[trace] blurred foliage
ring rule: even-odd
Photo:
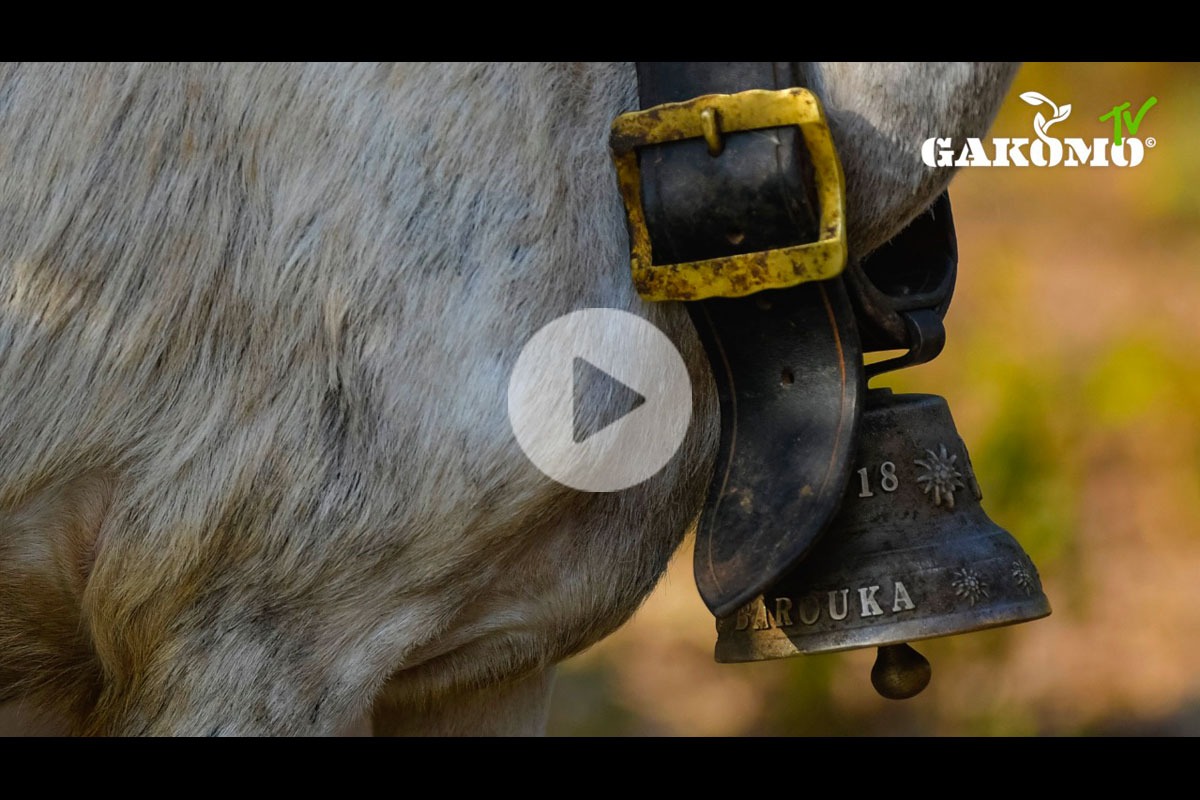
[[[1192,600],[1200,559],[1200,352],[1200,156],[1191,125],[1200,120],[1200,65],[1186,63],[1026,64],[1017,77],[990,135],[1030,136],[1033,111],[1018,96],[1033,89],[1074,110],[1054,133],[1063,136],[1112,136],[1099,117],[1126,100],[1136,109],[1151,95],[1159,98],[1136,135],[1157,140],[1139,168],[974,169],[963,171],[951,184],[962,266],[943,356],[930,364],[887,377],[895,389],[946,395],[974,463],[990,516],[1018,537],[1040,568],[1055,614],[1044,621],[920,644],[934,666],[934,682],[922,696],[899,704],[877,698],[867,680],[874,653],[864,651],[738,666],[713,664],[714,626],[691,581],[691,549],[680,551],[667,577],[629,626],[560,668],[551,734],[941,734],[1200,733],[1200,677],[1192,667],[1200,655],[1200,609]]]

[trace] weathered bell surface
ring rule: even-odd
[[[758,599],[718,622],[717,662],[746,662],[867,647],[881,647],[871,680],[882,695],[899,699],[917,694],[929,681],[929,662],[903,643],[1033,620],[1051,613],[1036,568],[1016,540],[987,517],[980,504],[981,494],[964,444],[957,433],[944,398],[931,395],[895,395],[886,389],[870,391],[861,424],[857,460],[837,517],[804,560]]]

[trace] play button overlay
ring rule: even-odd
[[[646,398],[607,373],[581,358],[575,357],[574,362],[573,398],[574,402],[574,442],[580,443],[645,403]],[[599,399],[602,413],[599,417],[588,413],[590,408],[589,398],[593,404]],[[603,413],[606,407],[610,408],[609,413]]]
[[[593,308],[565,314],[540,329],[523,348],[509,380],[508,411],[515,438],[530,461],[552,480],[589,493],[617,491],[639,484],[661,470],[679,448],[690,422],[692,400],[690,383],[684,362],[670,340],[653,324],[637,315],[615,309]]]

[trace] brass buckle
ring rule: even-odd
[[[740,297],[768,289],[786,288],[805,282],[831,278],[841,273],[846,261],[844,178],[823,110],[815,95],[804,88],[778,90],[752,90],[730,95],[714,94],[621,115],[613,121],[610,143],[629,224],[633,281],[638,292],[646,301],[697,300],[712,297]],[[642,199],[638,148],[693,138],[704,138],[714,156],[721,151],[720,134],[785,126],[799,126],[811,158],[820,206],[820,236],[818,241],[770,250],[675,264],[654,264]]]

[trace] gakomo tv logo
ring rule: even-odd
[[[990,140],[990,149],[978,138],[971,137],[958,144],[950,138],[934,137],[924,140],[921,149],[922,160],[929,167],[1052,167],[1056,166],[1075,167],[1085,165],[1093,167],[1136,167],[1143,161],[1146,149],[1155,147],[1156,141],[1152,136],[1143,140],[1135,137],[1147,113],[1159,101],[1153,96],[1146,100],[1135,114],[1131,112],[1132,103],[1128,102],[1118,105],[1099,117],[1101,123],[1112,122],[1112,138],[1096,137],[1089,139],[1070,137],[1059,139],[1047,134],[1051,127],[1065,120],[1071,115],[1072,106],[1067,104],[1060,107],[1040,92],[1030,91],[1020,95],[1021,99],[1032,106],[1046,106],[1052,114],[1048,119],[1042,111],[1036,112],[1033,122],[1036,139],[996,137]]]

